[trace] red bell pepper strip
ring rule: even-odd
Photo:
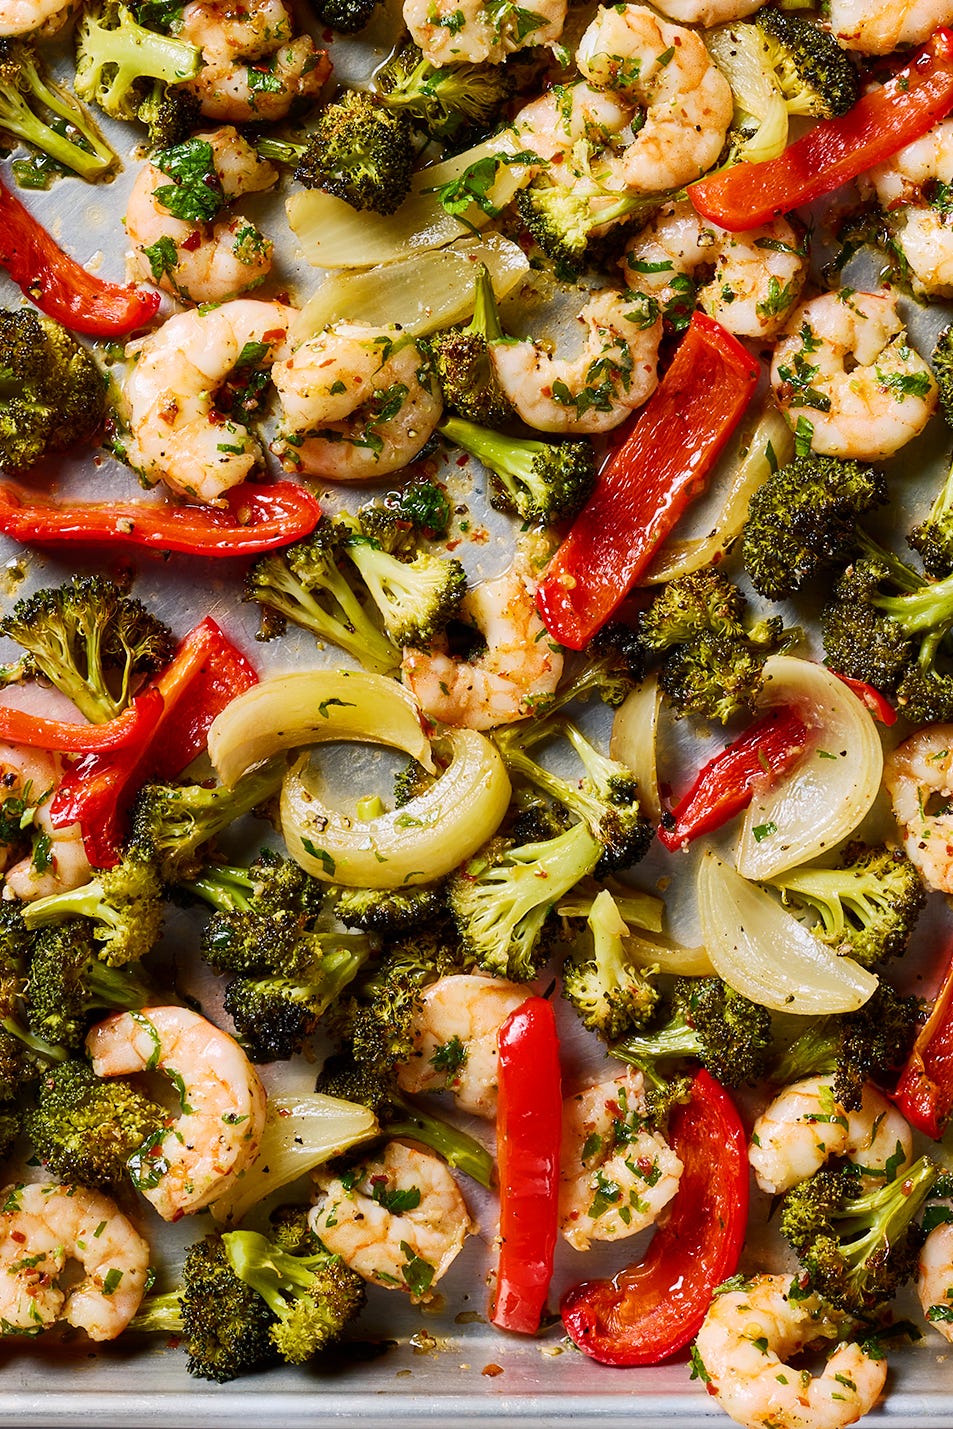
[[[562,1110],[559,1047],[552,1005],[544,999],[531,996],[511,1014],[499,1031],[497,1140],[500,1193],[500,1253],[497,1282],[489,1319],[499,1328],[531,1335],[538,1329],[552,1274],[557,1225]]]
[[[145,687],[158,697],[152,724],[143,728],[137,741],[114,755],[89,754],[67,770],[50,804],[50,819],[55,828],[79,821],[87,856],[95,867],[112,867],[118,862],[128,810],[139,787],[149,778],[172,779],[205,749],[211,722],[231,700],[257,682],[257,675],[243,655],[231,644],[214,621],[208,617],[186,636],[171,664]]]
[[[90,273],[63,251],[14,194],[0,180],[0,263],[19,287],[44,313],[74,331],[100,337],[119,337],[146,325],[158,311],[160,293],[107,282]]]
[[[854,693],[878,722],[888,727],[896,723],[897,712],[887,699],[871,684],[842,674],[835,670],[830,671]]]
[[[0,531],[26,544],[55,544],[66,542],[142,547],[214,558],[249,556],[279,548],[308,535],[316,526],[322,512],[316,498],[299,484],[285,480],[266,487],[244,484],[228,491],[224,509],[133,500],[103,503],[59,502],[40,497],[11,481],[0,481]]]
[[[87,753],[114,751],[136,744],[145,729],[151,725],[153,715],[152,704],[160,705],[160,696],[148,691],[135,699],[118,717],[98,725],[71,723],[42,717],[20,708],[0,704],[0,740],[24,746],[62,753]]]
[[[707,1312],[715,1287],[735,1272],[744,1241],[748,1206],[747,1139],[738,1113],[728,1094],[705,1070],[698,1071],[691,1085],[688,1101],[672,1110],[666,1137],[685,1167],[668,1219],[656,1231],[643,1261],[631,1266],[612,1279],[588,1281],[568,1291],[561,1304],[562,1320],[572,1340],[582,1351],[602,1364],[623,1367],[661,1363],[683,1348],[697,1332]]]
[[[801,755],[809,731],[793,710],[785,707],[773,711],[757,722],[704,766],[687,792],[662,822],[658,830],[658,839],[669,851],[676,851],[689,842],[720,827],[749,805],[759,784],[786,771]]]
[[[549,633],[564,646],[580,650],[607,620],[637,582],[691,500],[701,492],[706,477],[741,416],[758,380],[759,365],[733,336],[707,316],[696,312],[671,366],[626,439],[610,455],[593,494],[550,563],[537,591],[537,603]]]
[[[924,135],[953,109],[953,31],[940,27],[920,50],[881,87],[863,95],[845,115],[822,121],[775,158],[758,163],[742,163],[694,182],[688,189],[692,204],[703,217],[730,231],[745,231],[833,191]]]
[[[920,1032],[891,1098],[909,1123],[936,1141],[942,1136],[953,1112],[953,957],[950,962],[928,1018]]]

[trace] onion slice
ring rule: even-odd
[[[640,804],[644,813],[657,824],[663,814],[658,784],[656,754],[661,697],[657,679],[653,674],[631,691],[617,711],[613,721],[609,750],[610,757],[624,764],[634,775],[638,784]]]
[[[878,979],[850,958],[839,956],[782,907],[781,903],[707,850],[700,862],[697,879],[698,908],[704,941],[717,974],[739,993],[770,1009],[804,1016],[854,1011],[866,1002],[878,985]]]
[[[765,663],[765,681],[756,703],[759,714],[778,706],[792,706],[809,729],[805,752],[788,774],[758,790],[746,812],[735,857],[738,871],[745,879],[764,880],[823,854],[852,834],[873,804],[880,788],[883,769],[883,751],[875,722],[860,700],[838,677],[819,664],[787,656],[773,656]]]

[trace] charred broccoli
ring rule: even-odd
[[[28,309],[13,311],[0,310],[0,350],[4,354],[0,370],[0,466],[12,474],[33,467],[45,455],[60,452],[94,436],[101,428],[106,412],[106,384],[92,355],[71,334],[52,319]]]
[[[459,561],[417,550],[412,559],[401,560],[372,535],[375,526],[368,523],[367,512],[359,512],[357,519],[340,518],[341,528],[351,534],[345,537],[344,552],[358,572],[371,599],[379,612],[387,634],[396,645],[429,646],[455,616],[466,588],[466,572]]]
[[[562,966],[563,995],[574,1007],[585,1026],[595,1031],[607,1042],[614,1042],[636,1028],[643,1028],[652,1018],[660,993],[643,967],[630,960],[625,943],[629,931],[610,893],[604,889],[595,899],[588,917],[591,944],[570,954]]]
[[[26,1114],[23,1127],[38,1157],[56,1178],[115,1190],[134,1174],[135,1156],[162,1134],[168,1114],[128,1082],[118,1078],[103,1080],[95,1076],[86,1061],[68,1060],[47,1070],[40,1079],[35,1107]]]
[[[911,530],[908,536],[908,543],[919,555],[927,572],[934,577],[941,578],[953,574],[953,467],[933,501],[928,515]]]
[[[437,68],[425,58],[417,45],[407,40],[374,74],[375,90],[388,107],[405,112],[431,137],[453,142],[455,149],[475,143],[499,124],[503,106],[511,90],[510,78],[504,66],[490,63],[461,63]]]
[[[578,275],[586,265],[592,243],[610,228],[626,219],[648,219],[669,195],[663,194],[649,195],[613,190],[605,186],[596,174],[587,173],[585,182],[570,187],[542,177],[519,191],[516,202],[520,218],[533,239],[567,279]],[[641,327],[652,327],[660,315],[656,301],[643,294],[633,294],[633,320]]]
[[[766,5],[751,18],[758,33],[762,56],[790,114],[830,118],[846,113],[860,97],[860,82],[857,68],[850,56],[826,29],[788,9],[781,9]]]
[[[78,888],[46,896],[29,903],[24,911],[24,923],[30,931],[78,918],[90,920],[98,957],[109,966],[114,967],[136,962],[151,950],[160,935],[163,911],[160,879],[152,862],[130,849],[115,867],[98,870],[90,881]]]
[[[71,94],[49,78],[34,46],[28,38],[0,38],[0,131],[23,141],[37,154],[31,163],[13,165],[17,177],[29,187],[45,187],[55,171],[72,171],[87,180],[97,179],[119,164],[118,156],[99,132],[91,116]]]
[[[303,145],[270,140],[257,145],[261,156],[280,161],[296,161],[294,179],[306,189],[321,189],[358,209],[385,215],[393,214],[407,197],[416,160],[413,124],[408,114],[387,108],[380,98],[364,91],[348,90],[321,110]]]
[[[369,23],[380,0],[310,0],[310,4],[319,19],[333,30],[343,34],[352,34],[363,30]]]
[[[490,275],[485,265],[479,264],[475,283],[474,310],[470,323],[441,330],[431,335],[428,341],[444,403],[470,422],[496,428],[514,416],[512,406],[502,389],[490,356],[490,344],[505,338],[500,322]],[[445,432],[449,440],[459,445],[454,436]]]
[[[497,509],[514,510],[525,520],[550,523],[572,518],[586,502],[595,485],[596,465],[594,449],[586,438],[550,442],[502,434],[459,417],[443,418],[437,428],[448,442],[465,450],[482,462],[490,474],[490,500]]]
[[[687,1057],[697,1059],[719,1082],[732,1087],[756,1081],[764,1074],[772,1033],[771,1016],[767,1009],[738,993],[719,978],[711,977],[677,978],[672,989],[670,1017],[662,1026],[627,1038],[611,1049],[614,1056],[649,1073],[651,1079],[655,1079],[655,1064],[663,1059]]]
[[[326,887],[294,862],[266,848],[249,868],[209,864],[196,879],[183,886],[186,890],[204,899],[215,911],[203,931],[202,947],[204,956],[217,970],[238,973],[263,968],[288,970],[311,961],[306,942],[314,935],[314,925],[323,909]]]
[[[96,954],[88,923],[83,919],[69,919],[61,924],[41,929],[36,937],[29,963],[26,997],[28,1026],[33,1034],[52,1044],[62,1046],[74,1052],[80,1049],[95,1012],[137,1009],[148,1003],[151,989],[141,969],[132,965],[119,970],[101,962]]]
[[[334,891],[334,912],[341,922],[386,937],[402,934],[410,929],[430,924],[442,915],[445,909],[444,887],[439,884],[422,884],[400,889],[363,889],[341,888]]]
[[[938,391],[940,409],[949,426],[953,426],[953,326],[948,326],[942,330],[937,340],[932,356],[932,364]]]

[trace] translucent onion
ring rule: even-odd
[[[661,702],[657,679],[653,674],[631,692],[615,714],[610,741],[610,756],[627,766],[635,776],[638,784],[640,804],[644,813],[656,823],[661,817],[662,809],[658,786],[656,756],[658,724]]]
[[[821,855],[851,835],[871,807],[880,787],[883,768],[882,746],[874,720],[860,700],[835,675],[819,664],[787,656],[775,656],[766,661],[764,685],[758,699],[759,713],[778,706],[792,706],[810,730],[804,754],[788,773],[757,792],[745,815],[737,850],[737,868],[742,877],[761,881]]]
[[[290,856],[315,877],[349,887],[390,889],[428,882],[445,875],[472,855],[495,832],[507,811],[511,790],[504,764],[492,742],[474,730],[455,729],[440,738],[449,753],[449,763],[428,790],[402,807],[365,820],[327,805],[319,792],[320,774],[312,768],[306,774],[307,758],[300,758],[285,777],[280,802],[282,831]]]
[[[763,119],[772,103],[778,96],[778,88],[765,61],[765,47],[760,33],[753,23],[743,23],[717,26],[705,34],[705,43],[715,63],[730,84],[738,114]]]
[[[716,970],[706,947],[687,948],[667,941],[661,941],[630,935],[625,940],[625,948],[632,960],[645,968],[654,967],[663,973],[678,976],[711,976]]]
[[[878,985],[878,979],[850,958],[842,957],[816,937],[767,892],[747,880],[709,851],[700,860],[697,881],[698,905],[703,937],[715,971],[735,990],[770,1009],[803,1016],[854,1011],[867,1001]]]
[[[474,302],[474,280],[477,263],[486,265],[498,301],[506,297],[529,271],[529,262],[519,245],[495,232],[479,240],[470,239],[367,271],[335,272],[325,279],[295,319],[291,331],[292,342],[299,343],[338,320],[377,325],[397,324],[412,334],[423,335],[472,317]]]
[[[422,728],[419,708],[408,691],[387,677],[357,671],[313,670],[274,677],[255,686],[231,702],[213,722],[208,739],[209,756],[222,782],[232,788],[243,774],[281,750],[330,741],[367,741],[400,749],[433,772],[429,742]]]
[[[751,497],[777,466],[785,465],[793,456],[794,440],[790,427],[772,401],[765,409],[753,433],[743,442],[734,460],[718,512],[713,518],[711,531],[704,537],[669,541],[661,548],[642,579],[642,584],[659,584],[719,562],[743,529]]]

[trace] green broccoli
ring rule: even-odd
[[[902,954],[926,900],[919,872],[902,849],[851,844],[842,853],[839,868],[797,868],[775,876],[767,882],[781,892],[784,900],[817,914],[816,934],[842,955],[848,955],[865,967]]]
[[[380,616],[387,634],[396,645],[429,646],[456,615],[467,584],[466,572],[458,560],[418,551],[411,560],[403,560],[392,554],[364,528],[368,517],[358,512],[358,519],[341,517],[338,524],[351,534],[345,538],[344,553],[357,570]]]
[[[130,966],[119,969],[108,966],[97,958],[89,926],[85,919],[68,919],[62,923],[41,929],[36,937],[30,959],[26,989],[27,1023],[32,1033],[48,1042],[76,1052],[81,1048],[93,1015],[98,1012],[138,1009],[149,1002],[151,989],[141,968]]]
[[[570,279],[578,275],[586,265],[595,239],[603,236],[610,228],[627,219],[647,221],[670,194],[662,193],[650,195],[614,190],[604,181],[606,177],[586,164],[581,182],[568,186],[546,177],[539,178],[518,192],[516,206],[524,226],[542,251],[554,262],[561,276]],[[643,327],[652,327],[659,317],[658,303],[643,294],[633,294],[633,320]]]
[[[952,467],[932,504],[928,515],[911,530],[907,538],[909,544],[919,555],[928,574],[939,579],[953,573],[953,469]]]
[[[576,700],[588,701],[594,694],[609,707],[618,708],[645,675],[645,649],[637,630],[613,620],[601,628],[589,643],[580,663],[574,667],[565,683],[561,685],[547,709],[551,713]]]
[[[0,465],[10,474],[31,468],[45,456],[64,451],[93,436],[101,429],[106,413],[106,385],[93,356],[67,330],[47,316],[24,308],[16,311],[0,310],[0,349],[4,355],[0,370]]]
[[[340,888],[334,890],[334,912],[341,922],[384,937],[391,937],[417,927],[428,925],[443,914],[446,905],[443,884],[420,884],[401,889],[362,889]]]
[[[130,1163],[145,1146],[161,1135],[168,1121],[164,1108],[148,1099],[129,1082],[119,1078],[98,1079],[85,1061],[67,1060],[47,1070],[39,1080],[35,1107],[26,1113],[23,1128],[37,1156],[56,1178],[116,1190],[131,1176]]]
[[[70,93],[50,79],[34,46],[28,38],[0,38],[0,131],[25,142],[36,154],[30,162],[17,161],[13,167],[17,177],[29,187],[46,187],[55,172],[72,171],[87,180],[97,179],[119,165],[119,157],[99,132],[92,118]]]
[[[474,310],[470,322],[438,331],[430,335],[428,343],[444,403],[470,422],[494,428],[510,420],[514,415],[513,407],[503,391],[491,359],[490,344],[504,339],[491,278],[485,264],[479,264],[474,289]],[[453,436],[445,433],[451,442],[456,441]]]
[[[595,452],[590,442],[584,438],[552,442],[501,434],[459,417],[449,416],[438,423],[438,429],[448,442],[467,451],[485,466],[490,476],[490,500],[497,509],[514,510],[525,520],[547,523],[571,519],[583,506],[594,488],[596,476]]]
[[[78,888],[46,896],[29,903],[24,911],[24,922],[31,931],[77,918],[90,919],[98,958],[111,967],[122,966],[139,960],[152,949],[160,934],[163,912],[161,883],[153,863],[133,850],[128,851],[115,867],[98,870],[90,881]]]
[[[324,907],[326,886],[295,863],[266,848],[249,868],[210,864],[197,877],[180,888],[205,900],[215,911],[203,931],[202,954],[217,970],[238,973],[263,967],[287,970],[310,962],[309,938],[315,934],[315,924]]]
[[[14,1147],[22,1132],[24,1114],[21,1106],[15,1102],[4,1103],[0,1102],[0,1162],[11,1156]]]
[[[79,576],[58,587],[44,588],[19,601],[11,614],[0,621],[0,633],[18,643],[26,652],[22,667],[29,675],[42,675],[71,700],[89,721],[100,724],[118,716],[131,701],[136,678],[159,670],[171,660],[176,644],[172,632],[137,600],[127,595],[118,585],[104,576]]]
[[[773,473],[751,497],[744,530],[742,552],[745,567],[755,589],[771,600],[786,599],[830,565],[844,565],[857,550],[857,520],[864,513],[886,503],[887,495],[884,476],[872,466],[812,453],[797,455],[787,464]]]
[[[295,162],[294,179],[306,189],[321,189],[356,208],[386,215],[396,212],[408,194],[417,157],[412,120],[408,114],[388,108],[379,97],[365,91],[348,90],[320,111],[303,143],[272,140],[260,141],[257,146],[260,156],[279,162]]]
[[[658,1061],[685,1057],[697,1059],[720,1082],[733,1087],[756,1081],[763,1076],[772,1036],[772,1023],[769,1011],[734,990],[718,976],[692,978],[677,978],[672,988],[670,1015],[663,1025],[629,1037],[611,1048],[613,1055],[639,1068],[656,1080],[655,1065]]]
[[[201,101],[196,92],[178,85],[169,85],[155,79],[138,107],[136,118],[147,127],[149,148],[153,151],[166,151],[186,142],[202,124]]]
[[[594,900],[588,919],[591,946],[580,947],[569,955],[562,967],[562,994],[574,1007],[584,1025],[595,1031],[607,1042],[613,1042],[632,1030],[645,1026],[652,1016],[659,998],[659,991],[643,968],[630,960],[624,943],[629,931],[610,893],[604,889]]]
[[[765,5],[751,18],[760,40],[761,54],[790,114],[830,118],[846,113],[860,98],[860,77],[854,61],[829,32],[812,20],[807,19],[789,9],[780,9]]]
[[[310,0],[310,4],[319,20],[340,34],[355,34],[367,27],[380,0]]]
[[[932,354],[932,364],[938,391],[940,409],[949,426],[953,426],[953,326],[948,326],[940,332]]]
[[[11,966],[0,972],[0,1102],[12,1101],[20,1097],[24,1089],[52,1064],[65,1061],[68,1054],[65,1048],[50,1043],[30,1032],[26,1024],[26,976],[20,968]]]
[[[76,92],[85,100],[96,103],[110,118],[128,120],[137,118],[140,107],[151,99],[152,91],[149,80],[173,86],[195,78],[202,64],[201,51],[195,46],[171,35],[159,33],[140,24],[133,11],[119,0],[104,0],[85,7],[76,32]]]
[[[486,63],[464,63],[435,67],[412,41],[405,41],[374,74],[375,91],[388,108],[406,112],[430,137],[452,142],[455,151],[476,144],[499,124],[503,107],[512,89],[511,77],[503,65]]]

